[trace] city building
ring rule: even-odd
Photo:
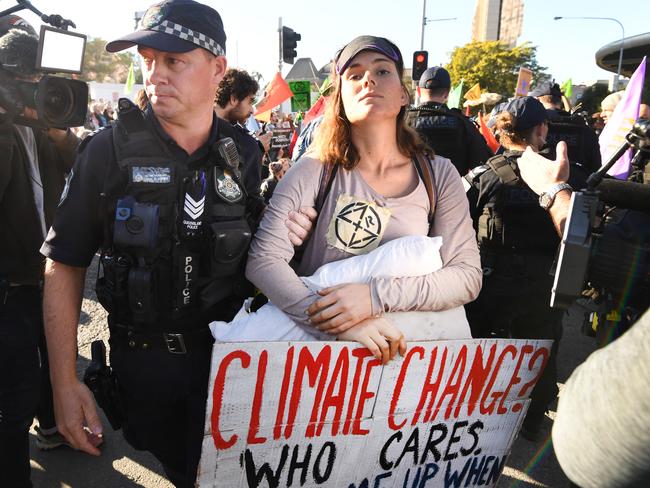
[[[523,0],[477,0],[477,3],[472,28],[472,41],[488,41],[499,40],[509,47],[516,46],[518,37],[521,35],[523,23],[524,5]]]

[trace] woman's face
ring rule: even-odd
[[[354,58],[349,66],[341,76],[341,96],[346,116],[351,123],[373,119],[381,119],[396,118],[402,106],[407,105],[407,98],[400,79],[395,63],[387,57],[374,51],[363,51]]]

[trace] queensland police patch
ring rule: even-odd
[[[171,167],[132,166],[132,170],[131,174],[133,183],[165,184],[169,184],[171,181]]]
[[[235,203],[242,199],[243,193],[239,186],[229,174],[222,172],[215,176],[216,184],[216,192],[220,197],[229,203]]]

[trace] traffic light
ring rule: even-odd
[[[418,81],[428,66],[428,51],[415,51],[413,55],[413,59],[412,76],[413,81]]]
[[[301,40],[301,35],[295,32],[290,28],[283,26],[282,29],[282,55],[283,61],[289,64],[293,64],[296,56],[297,56],[296,48],[297,46],[297,42]]]

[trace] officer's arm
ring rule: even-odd
[[[46,264],[43,309],[51,378],[53,387],[55,411],[58,429],[70,442],[75,448],[94,455],[101,454],[97,447],[101,442],[102,425],[99,419],[92,394],[85,385],[78,380],[76,373],[77,343],[77,331],[86,269],[70,266],[48,259]]]

